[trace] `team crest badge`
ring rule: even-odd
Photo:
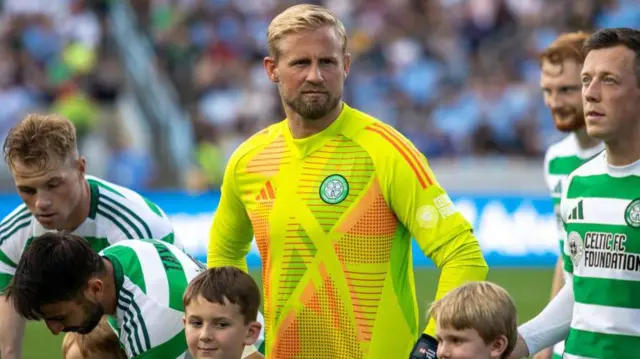
[[[348,196],[349,190],[349,185],[346,179],[342,176],[337,174],[333,174],[325,178],[321,184],[319,192],[321,198],[325,203],[330,204],[337,204],[341,202]]]
[[[630,203],[627,207],[625,211],[625,220],[627,224],[631,227],[636,228],[640,228],[640,198],[637,198]]]
[[[574,232],[569,233],[567,240],[569,255],[573,263],[573,267],[578,267],[581,259],[584,252],[583,243],[581,236],[577,232],[573,231]]]

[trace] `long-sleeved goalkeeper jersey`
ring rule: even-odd
[[[423,251],[442,270],[436,299],[466,281],[485,279],[487,267],[470,225],[458,211],[431,171],[426,160],[408,140],[391,127],[345,104],[337,121],[319,133],[304,139],[293,139],[286,120],[273,125],[251,137],[236,150],[227,167],[221,191],[221,198],[211,227],[208,266],[232,265],[247,269],[245,257],[255,236],[263,263],[263,281],[265,298],[266,352],[268,358],[406,358],[419,335],[419,314],[416,299],[412,260],[411,239],[415,238]],[[433,335],[434,325],[431,321],[426,331]]]

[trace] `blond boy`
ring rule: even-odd
[[[516,308],[508,293],[498,285],[488,282],[472,282],[455,289],[433,304],[430,309],[430,313],[436,323],[436,337],[438,341],[438,348],[437,353],[438,359],[506,359],[515,346],[517,335]]]
[[[248,274],[235,267],[215,267],[202,272],[191,281],[183,297],[185,312],[183,320],[185,325],[185,333],[189,351],[193,358],[239,359],[243,358],[256,359],[264,357],[254,348],[262,329],[262,324],[257,320],[260,303],[260,292],[256,283]]]
[[[71,332],[65,335],[62,346],[63,358],[68,359],[126,359],[127,357],[124,351],[121,347],[118,337],[114,334],[113,330],[108,324],[104,316],[99,325],[92,331],[85,335]]]

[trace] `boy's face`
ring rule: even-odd
[[[449,327],[444,328],[437,325],[436,330],[436,337],[439,343],[437,353],[438,359],[499,359],[507,345],[507,339],[503,336],[499,337],[491,343],[486,344],[475,329],[468,328],[463,330],[459,330]]]
[[[225,298],[225,305],[210,302],[199,296],[186,307],[184,320],[186,337],[189,350],[192,356],[196,359],[204,358],[227,359],[240,359],[245,346],[255,344],[260,333],[261,324],[255,321],[245,324],[244,319],[237,304],[230,304]]]

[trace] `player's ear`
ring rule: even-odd
[[[75,161],[75,166],[78,171],[82,174],[84,175],[86,172],[86,159],[83,157],[78,157]]]
[[[343,65],[345,79],[347,77],[350,71],[350,68],[352,59],[351,54],[347,52],[347,53],[344,54],[344,63]]]
[[[277,68],[277,63],[275,58],[270,56],[264,57],[263,64],[266,72],[269,79],[273,82],[277,84],[280,81],[279,72]]]
[[[492,358],[500,358],[506,349],[508,345],[508,340],[506,336],[504,335],[500,335],[491,343],[490,348],[490,354]]]
[[[90,297],[96,299],[101,299],[103,294],[104,284],[102,280],[98,278],[91,278],[88,282],[87,288],[85,292],[89,292],[84,294],[90,294]]]
[[[248,324],[247,329],[245,336],[244,345],[252,345],[256,343],[260,335],[262,329],[262,325],[259,321],[255,321]]]

